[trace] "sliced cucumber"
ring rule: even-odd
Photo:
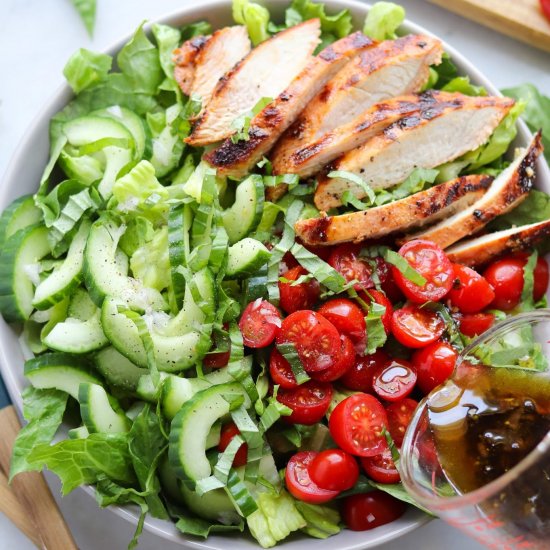
[[[267,262],[272,253],[260,242],[252,238],[246,238],[231,246],[228,250],[228,261],[226,271],[226,278],[243,278],[251,276],[257,273],[263,265]]]
[[[2,213],[0,217],[0,251],[3,250],[3,246],[6,240],[19,230],[40,222],[42,218],[42,213],[35,205],[34,199],[32,195],[25,195],[14,200]]]
[[[144,374],[139,378],[136,390],[137,395],[142,399],[147,402],[154,403],[158,401],[163,381],[170,375],[164,372],[159,372],[161,384],[156,387],[150,374]],[[148,373],[149,371],[146,369],[142,369]]]
[[[87,156],[74,157],[63,151],[60,152],[59,163],[69,178],[79,181],[86,185],[90,185],[96,181],[102,180],[103,172],[102,163],[93,157]]]
[[[74,398],[78,400],[78,388],[81,383],[101,384],[100,378],[84,363],[73,356],[62,353],[48,353],[26,361],[24,369],[24,374],[34,387],[41,389],[49,389],[53,388],[66,392]]]
[[[89,433],[123,433],[129,430],[131,423],[113,397],[109,395],[101,385],[90,383],[80,383],[78,394],[82,419]]]
[[[206,441],[213,424],[222,418],[230,412],[230,405],[226,397],[232,397],[242,396],[246,407],[250,406],[250,401],[243,387],[237,383],[230,383],[217,385],[199,392],[184,404],[172,421],[170,430],[169,449],[170,464],[180,478],[195,481],[208,477],[212,471],[211,466],[206,455]]]
[[[52,330],[43,338],[43,343],[51,349],[64,352],[78,354],[86,353],[100,349],[108,345],[109,341],[103,331],[100,319],[100,310],[98,310],[89,320],[81,321],[77,319],[68,317],[65,321],[56,324]]]
[[[68,438],[71,439],[85,439],[89,436],[89,432],[87,427],[83,425],[83,426],[68,430]]]
[[[128,276],[120,261],[117,261],[117,247],[119,239],[124,229],[110,221],[98,220],[91,227],[84,254],[84,279],[93,301],[100,307],[107,295],[123,300],[129,307],[144,310],[150,307],[157,310],[166,308],[165,301],[157,290],[145,287],[138,281]]]
[[[111,385],[125,389],[132,392],[136,391],[140,377],[147,374],[148,370],[136,366],[114,348],[110,346],[101,350],[95,354],[95,365],[97,369],[107,381]]]
[[[41,225],[35,225],[20,230],[7,239],[0,260],[0,311],[7,322],[23,321],[28,319],[33,309],[34,286],[27,270],[37,263],[45,256],[50,253],[50,245],[48,241],[48,229]]]
[[[67,312],[67,316],[83,321],[90,319],[99,309],[91,299],[88,292],[82,288],[78,288],[74,292],[70,299],[70,300]]]
[[[66,258],[60,266],[56,267],[52,273],[44,280],[39,284],[35,291],[33,302],[34,307],[41,310],[47,309],[60,301],[72,291],[81,281],[82,270],[84,255],[84,251],[91,225],[90,220],[84,219],[72,241],[67,254]]]
[[[231,207],[223,212],[222,218],[223,224],[229,237],[231,244],[235,243],[248,235],[256,229],[262,217],[265,190],[262,177],[256,174],[252,174],[237,186],[235,202]]]
[[[110,118],[95,116],[90,114],[67,121],[63,125],[62,130],[66,137],[70,146],[75,147],[82,147],[97,143],[101,144],[103,140],[119,140],[126,141],[125,145],[130,148],[133,144],[132,136],[128,130],[122,123]],[[96,152],[99,149],[95,148]]]

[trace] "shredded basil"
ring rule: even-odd
[[[403,276],[415,284],[421,287],[425,285],[427,281],[418,271],[413,268],[405,258],[396,252],[386,248],[383,255],[385,261],[396,267],[400,271]]]
[[[447,308],[443,304],[436,302],[429,302],[421,306],[437,313],[442,318],[445,323],[446,331],[449,341],[459,352],[466,346],[462,335],[459,329],[458,324],[452,316]]]
[[[386,307],[372,300],[368,309],[368,313],[365,318],[367,337],[367,348],[366,353],[370,355],[374,353],[377,349],[381,347],[386,343],[387,337],[386,331],[382,319],[386,311]]]
[[[277,349],[289,363],[296,380],[299,385],[307,382],[310,378],[305,371],[295,346],[293,343],[288,342],[283,344],[277,344]]]
[[[338,178],[347,180],[353,183],[359,187],[363,191],[365,196],[369,199],[369,203],[373,204],[376,198],[375,194],[371,187],[360,177],[352,172],[336,170],[328,173],[328,177],[333,178]]]
[[[262,97],[250,111],[239,115],[231,124],[231,129],[235,131],[231,138],[232,143],[236,144],[240,141],[247,141],[250,139],[249,132],[251,122],[254,117],[263,110],[265,106],[272,102],[274,98]]]

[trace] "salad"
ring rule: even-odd
[[[323,539],[346,529],[367,530],[398,519],[413,502],[400,484],[399,447],[419,400],[451,375],[459,352],[469,341],[509,314],[545,306],[549,267],[542,255],[550,228],[550,197],[533,187],[544,139],[539,131],[527,148],[509,152],[519,115],[543,100],[523,101],[531,87],[510,90],[507,97],[494,97],[459,74],[437,38],[398,34],[405,10],[387,1],[373,5],[361,30],[353,29],[349,11],[332,14],[309,0],[292,0],[282,21],[274,21],[265,7],[247,0],[233,0],[234,26],[213,30],[205,20],[179,28],[153,24],[150,37],[141,26],[115,58],[81,49],[72,56],[63,71],[76,96],[50,123],[51,155],[35,195],[16,199],[0,216],[0,311],[5,319],[21,328],[21,342],[30,353],[23,369],[30,385],[23,392],[25,424],[15,445],[11,474],[47,468],[60,476],[64,495],[81,485],[94,485],[99,506],[134,504],[142,512],[131,547],[135,545],[147,514],[172,521],[183,534],[199,536],[247,529],[262,547],[271,547],[296,531]],[[526,359],[510,352],[519,342],[502,343],[498,356],[504,366],[535,369],[547,368],[531,335],[523,330],[520,343],[534,352]]]

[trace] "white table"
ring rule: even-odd
[[[99,0],[96,30],[93,40],[88,37],[69,0],[0,0],[0,175],[4,172],[17,144],[38,111],[62,82],[62,69],[70,54],[79,47],[101,50],[131,31],[144,19],[153,19],[194,0]],[[409,18],[429,28],[461,51],[472,61],[500,88],[528,81],[535,83],[544,93],[550,94],[550,56],[444,11],[421,0],[400,0],[407,9]],[[132,526],[106,510],[99,510],[92,499],[78,490],[60,501],[61,509],[81,550],[123,550],[131,538]],[[478,550],[482,548],[440,521],[434,521],[415,532],[384,546],[385,550]],[[31,550],[32,546],[0,513],[0,550]],[[144,532],[139,545],[140,550],[151,550],[161,547],[165,550],[178,550],[182,548]],[[49,475],[55,496],[59,495],[59,483]]]

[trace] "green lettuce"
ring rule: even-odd
[[[251,40],[255,46],[269,38],[268,26],[270,17],[269,11],[263,6],[249,0],[233,0],[232,9],[232,15],[235,22],[246,26]]]
[[[159,53],[159,61],[165,76],[170,81],[175,82],[174,75],[174,69],[173,52],[179,45],[181,41],[181,32],[177,29],[168,25],[154,24],[152,27],[152,32],[156,41]]]
[[[439,169],[433,169],[415,168],[405,181],[387,190],[381,190],[376,193],[375,202],[376,205],[381,205],[401,199],[425,189],[430,184],[434,183],[439,173]]]
[[[458,92],[470,96],[486,96],[487,92],[485,88],[481,86],[476,86],[471,83],[468,76],[459,76],[461,77],[456,77],[450,81],[441,88],[442,91],[451,92]]]
[[[405,18],[405,10],[403,7],[391,2],[382,1],[376,3],[370,8],[365,21],[363,29],[363,33],[375,40],[379,41],[397,38],[397,29],[403,22]]]
[[[508,213],[497,218],[488,225],[489,231],[496,231],[508,229],[516,226],[520,226],[543,221],[550,219],[550,196],[543,192],[535,189],[530,191],[526,199],[518,206]]]
[[[327,15],[325,11],[325,5],[322,3],[317,3],[310,0],[293,0],[291,4],[285,11],[285,23],[288,28],[307,20],[315,18],[319,18],[321,23],[322,37],[323,44],[334,41],[335,39],[342,38],[350,34],[352,30],[352,18],[349,10],[345,9],[333,15]]]
[[[331,507],[311,504],[297,500],[295,502],[296,507],[306,521],[306,526],[301,530],[311,537],[324,539],[339,533],[341,529],[339,525],[340,521],[340,515],[337,510]]]
[[[96,0],[70,0],[76,9],[82,20],[89,35],[92,36],[94,31],[96,11]]]
[[[62,71],[69,84],[76,94],[87,88],[105,80],[112,66],[112,57],[106,54],[93,52],[87,49],[81,48],[72,55]]]

